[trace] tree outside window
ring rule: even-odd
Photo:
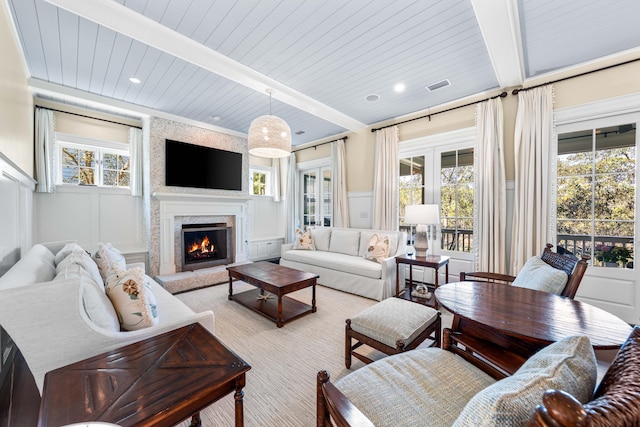
[[[77,144],[67,144],[60,141],[61,171],[61,183],[72,185],[90,185],[114,187],[130,187],[130,158],[127,152]]]
[[[441,194],[440,201],[442,232],[442,249],[456,251],[469,252],[473,250],[474,169],[473,161],[474,157],[472,148],[450,151],[441,153],[441,179],[440,188]]]
[[[595,267],[633,268],[635,216],[636,149],[636,132],[635,123],[616,126],[559,134],[558,140],[557,175],[557,239],[559,249],[579,255],[586,254],[591,256]]]

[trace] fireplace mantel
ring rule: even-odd
[[[160,224],[159,231],[159,275],[174,274],[178,270],[175,261],[175,235],[174,228],[176,217],[187,216],[233,216],[235,221],[235,263],[248,260],[248,222],[247,211],[250,198],[246,195],[238,196],[209,195],[203,194],[173,193],[164,193],[154,192],[151,197],[159,201]]]

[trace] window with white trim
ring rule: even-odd
[[[250,167],[250,179],[251,183],[250,188],[253,195],[272,196],[272,191],[271,168]]]
[[[70,136],[58,136],[56,141],[57,159],[57,185],[73,185],[130,188],[131,168],[129,148],[129,144],[109,141],[102,141]]]

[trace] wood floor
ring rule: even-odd
[[[40,396],[34,379],[21,353],[18,351],[15,356],[14,362],[9,368],[6,379],[0,388],[0,427],[29,427],[37,425],[40,402]]]

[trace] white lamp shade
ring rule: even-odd
[[[405,208],[405,213],[404,222],[407,224],[440,224],[439,207],[437,204],[430,204],[424,205],[407,205]]]
[[[287,123],[282,119],[276,116],[270,115],[263,115],[254,119],[250,126],[248,134],[248,148],[250,154],[261,157],[274,158],[278,158],[289,157],[291,150],[291,132]]]

